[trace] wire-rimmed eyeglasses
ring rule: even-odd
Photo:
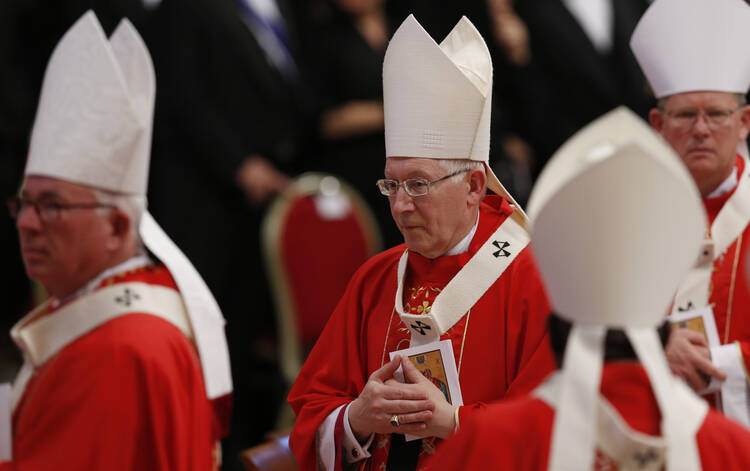
[[[115,208],[115,205],[97,202],[81,203],[61,203],[53,201],[36,201],[22,198],[14,195],[7,200],[7,206],[12,219],[16,220],[25,208],[32,207],[41,221],[45,223],[53,223],[58,220],[62,211],[81,209]]]
[[[719,129],[726,125],[732,115],[741,108],[736,108],[731,110],[719,108],[713,108],[706,110],[700,110],[692,108],[684,108],[686,109],[668,110],[662,112],[670,118],[674,127],[682,129],[689,129],[693,127],[697,121],[699,116],[703,118],[708,127],[714,130]]]
[[[391,196],[397,194],[398,188],[402,186],[408,195],[414,197],[423,196],[429,193],[431,185],[457,175],[472,170],[469,168],[465,168],[431,181],[424,178],[412,178],[401,182],[391,179],[379,179],[376,184],[382,194],[386,196]]]

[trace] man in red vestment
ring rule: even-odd
[[[406,242],[372,258],[357,271],[290,391],[289,400],[298,417],[289,442],[301,469],[421,469],[425,459],[469,416],[483,412],[485,403],[529,392],[555,365],[546,338],[547,300],[527,245],[526,216],[498,182],[488,165],[488,156],[492,69],[486,46],[473,25],[464,17],[439,46],[410,15],[392,37],[384,62],[384,88],[386,153],[385,178],[378,181],[379,191],[388,196],[392,215]],[[412,358],[416,365],[429,363],[440,350],[444,368],[429,367],[428,380],[403,356]],[[398,367],[402,368],[407,384],[396,381]],[[488,187],[497,195],[484,195]],[[389,355],[400,351],[390,362]]]
[[[447,441],[428,463],[429,471],[451,471],[461,469],[504,469],[522,471],[543,470],[548,468],[555,411],[543,398],[532,395],[489,406],[485,413],[467,421],[456,436]],[[619,354],[614,339],[622,343],[621,331],[609,330],[606,351],[608,358],[602,370],[600,393],[624,421],[616,421],[611,414],[606,423],[612,428],[599,430],[601,438],[591,469],[599,471],[611,471],[622,469],[662,470],[664,463],[663,440],[660,436],[661,414],[646,373],[627,344],[628,355]],[[744,471],[750,461],[750,432],[710,409],[696,436],[702,470]],[[560,342],[564,348],[566,336],[560,335],[553,326],[550,330],[550,339],[555,346]],[[564,320],[557,318],[550,323],[569,329]]]
[[[199,471],[219,469],[219,439],[226,435],[231,404],[231,380],[221,313],[200,276],[144,208],[155,88],[153,68],[146,47],[132,25],[124,19],[108,40],[92,11],[87,13],[62,38],[48,64],[20,196],[9,200],[10,213],[16,220],[26,273],[44,287],[51,298],[17,323],[10,332],[26,360],[14,383],[11,398],[0,397],[0,417],[12,417],[12,443],[0,443],[0,451],[11,449],[0,470],[81,469]]]
[[[530,395],[488,407],[486,413],[469,419],[427,464],[429,470],[482,469],[542,470],[546,469],[613,470],[623,469],[660,470],[744,470],[750,462],[750,432],[711,409],[670,372],[662,349],[671,329],[663,320],[674,289],[701,243],[703,229],[700,197],[680,159],[634,113],[621,109],[602,117],[568,141],[552,159],[533,190],[528,211],[532,221],[532,245],[556,315],[549,316],[550,339],[560,369]],[[651,222],[653,231],[631,230],[646,222]],[[613,254],[612,247],[625,248]],[[671,210],[671,218],[662,215]]]
[[[666,350],[671,370],[700,393],[718,392],[710,400],[727,415],[750,428],[750,419],[747,368],[750,363],[750,320],[746,314],[750,308],[750,288],[747,279],[750,212],[750,177],[746,160],[737,153],[750,132],[750,109],[745,99],[750,83],[750,7],[742,0],[659,0],[650,7],[634,32],[631,45],[658,99],[658,106],[650,112],[649,119],[652,125],[682,158],[700,191],[708,217],[707,238],[696,265],[678,288],[673,310],[677,320],[704,312],[717,333],[713,339],[690,329],[676,329],[670,337]],[[678,50],[690,50],[690,60],[684,60]]]

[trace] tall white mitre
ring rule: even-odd
[[[145,44],[131,23],[124,18],[108,40],[94,13],[90,10],[74,24],[62,38],[53,52],[45,74],[25,171],[26,175],[46,176],[145,199],[147,186],[155,92],[155,77],[153,65]],[[218,305],[205,283],[188,259],[159,226],[148,211],[144,209],[139,230],[144,245],[166,265],[178,285],[186,307],[200,358],[208,398],[217,398],[232,391],[229,357],[224,330],[225,322]]]
[[[633,32],[630,45],[657,98],[684,92],[699,91],[716,91],[746,94],[750,85],[750,6],[741,0],[657,0],[646,11]],[[748,159],[747,142],[739,142],[738,152]]]
[[[25,174],[54,177],[111,191],[135,195],[145,195],[148,175],[155,89],[155,79],[152,62],[145,46],[130,22],[124,19],[108,41],[94,13],[89,10],[63,37],[53,52],[47,67],[31,139]]]
[[[673,151],[646,123],[625,108],[619,108],[598,119],[568,140],[551,159],[536,183],[529,204],[533,250],[555,312],[573,323],[566,348],[559,385],[549,465],[550,470],[591,469],[595,456],[597,410],[606,328],[623,328],[647,372],[663,417],[662,432],[667,448],[667,470],[699,470],[701,465],[694,437],[706,414],[707,406],[670,373],[656,329],[664,320],[674,292],[681,278],[693,263],[703,237],[706,219],[699,194],[687,170]]]
[[[489,51],[479,32],[466,17],[462,17],[445,39],[438,45],[413,16],[409,15],[394,34],[386,51],[383,68],[383,84],[385,127],[386,157],[416,157],[438,159],[468,159],[485,163],[489,189],[510,201],[517,208],[513,216],[526,228],[527,222],[525,213],[499,181],[489,165],[490,123],[491,114],[493,69]]]
[[[657,98],[688,91],[719,91],[746,94],[750,86],[750,7],[742,0],[656,0],[643,15],[633,32],[630,45]]]

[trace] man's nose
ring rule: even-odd
[[[32,205],[26,205],[19,209],[16,219],[16,226],[19,231],[40,231],[42,228],[42,222],[39,214],[36,208]]]
[[[407,211],[413,209],[414,205],[413,198],[406,191],[402,184],[396,189],[396,193],[391,196],[392,204],[394,211],[400,212]]]
[[[699,135],[706,135],[710,134],[711,129],[710,129],[708,120],[707,116],[703,113],[698,113],[692,128],[693,133]]]

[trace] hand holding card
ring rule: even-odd
[[[400,356],[404,359],[408,358],[409,362],[403,361],[401,367],[393,373],[394,380],[385,382],[388,384],[397,381],[411,383],[420,387],[435,404],[432,418],[426,422],[427,426],[424,431],[419,431],[417,435],[406,434],[407,441],[425,437],[434,436],[443,438],[448,436],[455,429],[455,409],[463,404],[460,386],[452,348],[451,340],[443,340],[389,353],[392,358]]]
[[[428,427],[424,424],[431,418],[434,405],[424,390],[416,385],[393,381],[392,377],[397,368],[401,368],[401,359],[396,357],[379,369],[372,373],[361,393],[349,406],[349,422],[352,430],[358,440],[363,441],[372,433],[388,434],[397,431],[401,433],[416,433],[424,431]],[[398,415],[398,428],[391,425],[390,421],[393,415]]]
[[[402,361],[402,367],[406,382],[417,385],[427,393],[429,399],[434,402],[435,406],[432,416],[426,423],[426,429],[416,435],[423,437],[428,437],[433,436],[441,438],[446,438],[453,432],[456,426],[455,421],[455,407],[445,397],[450,394],[446,389],[442,389],[434,382],[434,378],[429,378],[422,372],[416,368],[412,361]]]

